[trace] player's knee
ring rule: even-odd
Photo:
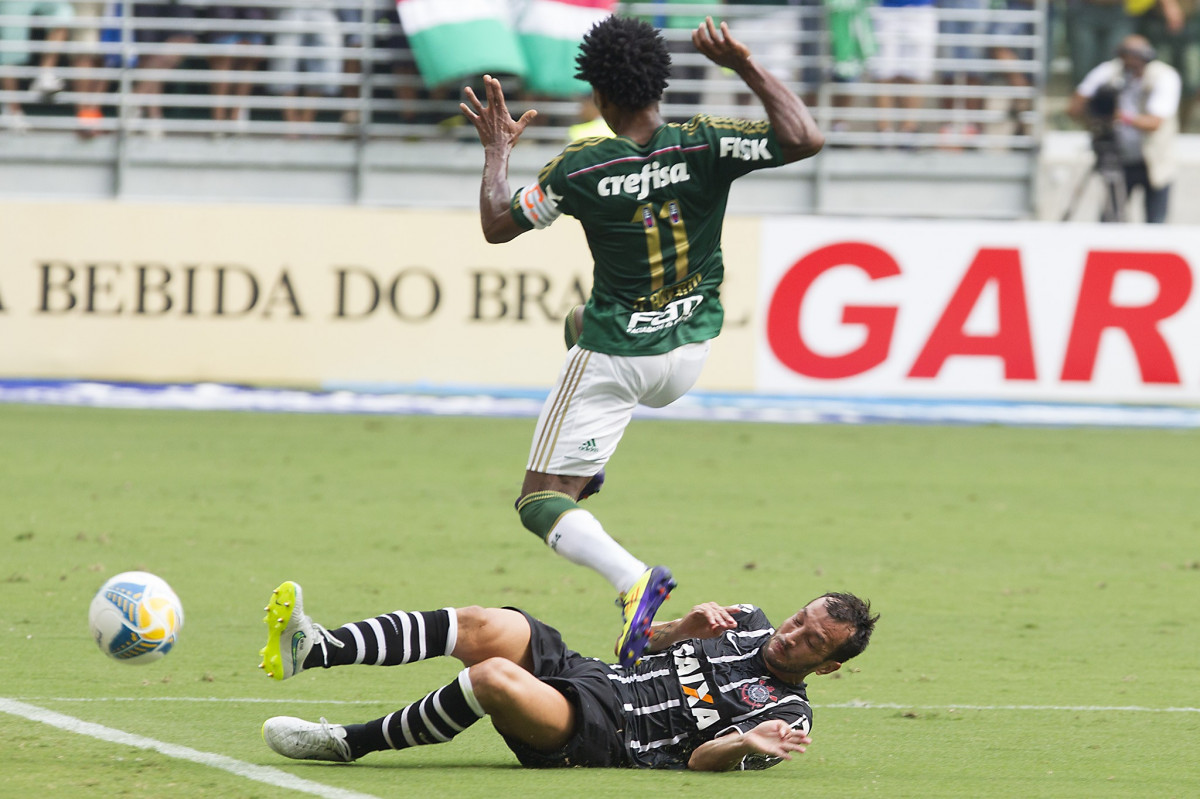
[[[473,691],[477,699],[485,708],[493,707],[507,697],[514,695],[519,689],[520,682],[527,672],[511,660],[501,657],[492,657],[471,666],[468,673]]]
[[[536,491],[521,497],[515,505],[524,527],[544,540],[563,514],[579,507],[573,498],[563,493],[555,491]]]
[[[455,611],[457,626],[460,636],[464,630],[470,630],[482,626],[486,621],[486,611],[482,606],[475,605],[456,608]]]

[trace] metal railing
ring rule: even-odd
[[[0,26],[45,31],[67,29],[69,36],[0,40],[0,59],[14,60],[26,53],[29,63],[0,64],[1,132],[75,131],[85,135],[224,135],[382,139],[430,139],[473,137],[475,131],[460,118],[458,88],[426,88],[405,44],[393,4],[385,0],[317,0],[300,5],[294,0],[226,0],[225,7],[262,9],[267,19],[220,19],[202,16],[209,5],[195,0],[177,0],[176,5],[196,11],[194,18],[129,16],[110,3],[101,17],[0,16]],[[1032,150],[1039,139],[1046,58],[1045,1],[1010,10],[938,8],[941,23],[961,23],[959,31],[939,33],[934,80],[914,85],[871,80],[835,81],[826,11],[821,5],[737,5],[640,2],[623,4],[621,12],[650,18],[712,16],[727,20],[754,53],[771,54],[771,67],[808,100],[832,145],[960,149]],[[665,27],[664,35],[672,49],[676,73],[664,98],[663,113],[670,119],[685,119],[698,112],[752,117],[762,112],[740,83],[690,48],[690,28]],[[538,107],[540,122],[525,134],[530,141],[561,142],[579,117],[580,98],[529,101],[513,83],[511,108]],[[299,21],[277,18],[294,7],[341,13],[336,21]],[[42,56],[54,61],[51,74],[66,84],[51,96],[39,92]],[[335,44],[314,45],[280,42],[280,34],[335,35]],[[282,69],[290,62],[325,59],[335,71]],[[252,43],[222,44],[216,34],[253,36]],[[147,41],[146,33],[170,30],[179,41]],[[901,108],[880,99],[917,98]],[[248,61],[251,68],[233,69],[227,60]],[[987,57],[1000,47],[1016,57]],[[909,127],[902,143],[891,129]],[[99,41],[76,38],[87,32]],[[294,85],[296,94],[279,92]]]

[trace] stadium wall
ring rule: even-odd
[[[484,243],[474,211],[49,202],[0,204],[0,337],[0,377],[186,382],[209,381],[322,388],[545,389],[562,357],[561,317],[589,291],[589,263],[581,229],[570,219],[501,247]],[[1189,227],[733,216],[725,229],[727,324],[699,386],[704,390],[777,394],[1200,403],[1200,305],[1194,297],[1200,237]]]

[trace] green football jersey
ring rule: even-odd
[[[719,333],[724,319],[719,292],[723,276],[721,234],[731,181],[756,169],[783,165],[783,156],[769,122],[718,118],[700,115],[684,124],[663,124],[646,145],[639,145],[626,137],[588,139],[573,143],[541,170],[537,182],[515,192],[510,208],[515,221],[526,229],[546,227],[563,212],[577,218],[583,226],[594,261],[592,292],[586,307],[579,347],[615,355],[649,355],[665,353],[687,343],[709,340]]]

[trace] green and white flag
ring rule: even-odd
[[[407,37],[419,71],[428,86],[434,87],[483,73],[509,74],[524,77],[528,71],[513,24],[510,0],[397,0],[397,10],[401,25]]]
[[[525,0],[518,3],[516,28],[521,48],[528,66],[525,88],[533,92],[552,95],[577,95],[591,93],[590,85],[573,77],[576,70],[575,60],[583,37],[595,23],[611,15],[618,0]]]

